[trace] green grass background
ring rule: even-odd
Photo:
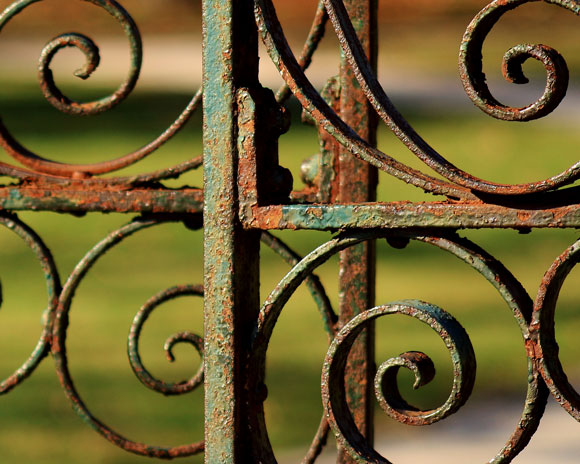
[[[203,399],[201,390],[178,398],[165,398],[141,386],[130,370],[125,353],[126,338],[132,318],[142,303],[155,293],[178,283],[202,283],[202,234],[172,223],[138,233],[105,255],[82,283],[72,306],[68,343],[71,371],[83,398],[97,417],[130,439],[169,446],[199,440],[203,434]],[[377,303],[415,297],[437,304],[450,312],[467,328],[479,361],[474,401],[498,396],[523,402],[527,375],[522,339],[507,306],[480,275],[452,256],[424,244],[413,243],[405,250],[393,250],[383,241],[378,242]],[[59,160],[98,159],[105,153],[121,153],[144,143],[169,122],[187,100],[188,96],[147,94],[129,100],[123,108],[98,120],[71,118],[56,112],[29,90],[4,100],[5,122],[30,148]],[[319,389],[320,369],[328,344],[320,317],[306,289],[300,288],[286,307],[276,329],[269,353],[267,414],[271,439],[277,452],[308,447],[322,412]],[[88,429],[72,411],[59,386],[51,359],[45,360],[33,377],[0,402],[3,430],[0,445],[5,462],[43,462],[132,463],[144,460],[120,451]],[[536,179],[563,162],[559,154],[574,153],[579,137],[551,124],[514,130],[478,117],[409,114],[410,121],[442,152],[458,158],[480,175],[506,182],[530,166],[513,152],[538,153],[531,176]],[[0,369],[7,376],[27,357],[40,331],[39,320],[46,299],[42,275],[33,254],[8,230],[0,233],[0,270],[3,292]],[[503,261],[534,296],[545,269],[578,237],[575,230],[536,230],[526,236],[512,230],[461,231]],[[421,350],[432,356],[439,372],[435,382],[413,393],[410,376],[403,372],[400,382],[409,398],[423,406],[435,406],[446,400],[451,382],[450,360],[440,339],[426,327],[405,317],[391,316],[377,323],[377,363],[408,350]],[[168,381],[182,380],[196,371],[200,359],[189,346],[178,347],[176,364],[167,363],[161,347],[166,337],[183,329],[203,333],[202,301],[193,297],[180,299],[158,308],[144,329],[141,357],[154,374]],[[59,214],[26,212],[18,214],[41,235],[54,254],[63,281],[88,249],[131,217],[115,214],[91,214],[81,218]],[[557,314],[557,333],[563,362],[572,380],[580,378],[576,337],[580,326],[577,316],[578,274],[575,270],[565,283]],[[171,143],[144,163],[151,168],[167,165],[200,153],[199,119],[194,121]],[[295,123],[295,128],[281,140],[281,161],[298,175],[299,161],[317,150],[315,130]],[[263,252],[261,292],[263,300],[288,270],[288,266],[267,248]],[[303,255],[330,238],[330,233],[301,231],[276,233]],[[381,176],[381,199],[426,199],[421,192]],[[317,270],[336,308],[337,261],[333,259]],[[407,151],[382,127],[379,144],[384,151],[404,158]],[[378,413],[378,427],[393,433],[402,428]],[[201,172],[188,177],[187,184],[201,185]]]
[[[139,233],[122,243],[100,260],[81,285],[73,303],[68,340],[71,371],[83,399],[97,417],[130,439],[161,445],[176,445],[203,439],[203,392],[167,399],[143,387],[133,375],[126,356],[126,340],[132,318],[143,303],[154,294],[175,284],[203,282],[202,233],[190,231],[178,224],[166,224]],[[519,330],[505,304],[483,277],[452,256],[424,244],[412,243],[404,250],[394,250],[382,241],[378,242],[377,304],[408,298],[423,299],[447,309],[466,327],[476,352],[478,370],[473,402],[499,397],[523,403],[527,379],[526,359]],[[416,129],[446,157],[470,173],[495,181],[515,183],[547,178],[576,162],[580,137],[571,123],[558,118],[524,124],[513,124],[492,120],[465,102],[464,107],[420,109],[394,97],[394,101]],[[4,124],[30,149],[58,161],[90,162],[117,157],[150,141],[173,121],[191,96],[185,94],[136,91],[118,110],[93,118],[76,118],[59,113],[43,100],[36,84],[25,81],[1,83],[0,102]],[[118,450],[85,426],[71,409],[59,385],[51,359],[46,359],[35,374],[14,391],[0,399],[0,463],[134,463],[150,461]],[[319,315],[306,289],[301,286],[284,309],[269,349],[267,417],[271,440],[277,453],[308,448],[321,417],[320,372],[328,342]],[[3,297],[0,318],[0,376],[8,376],[27,358],[40,333],[40,317],[46,303],[43,278],[32,252],[8,230],[0,230],[0,275]],[[512,230],[460,231],[502,261],[526,287],[532,298],[551,263],[579,237],[576,230],[535,230],[526,236]],[[433,382],[414,393],[408,373],[401,373],[401,386],[411,401],[428,408],[442,403],[450,392],[451,364],[441,340],[424,325],[404,317],[390,316],[377,323],[377,364],[407,350],[421,350],[432,356],[439,373]],[[146,325],[141,343],[143,361],[155,376],[171,382],[193,375],[199,364],[199,356],[189,346],[177,346],[175,364],[166,362],[161,345],[169,335],[186,329],[203,333],[202,301],[198,298],[183,298],[159,307]],[[55,213],[24,213],[18,215],[38,232],[54,254],[63,282],[84,254],[111,231],[130,220],[130,216],[91,214],[81,218]],[[400,39],[401,47],[386,47],[385,59],[426,76],[455,72],[456,51],[464,23],[456,21],[430,35],[428,41],[394,26],[382,32],[383,40]],[[573,384],[580,385],[578,331],[579,271],[573,271],[566,281],[558,304],[556,329],[564,366]],[[149,158],[119,174],[143,172],[175,164],[201,153],[201,122],[198,114],[176,138]],[[318,150],[315,129],[300,124],[298,107],[292,104],[293,129],[280,140],[280,162],[292,170],[299,188],[299,164]],[[289,268],[269,249],[262,250],[261,293],[263,301]],[[379,200],[428,200],[434,198],[381,174]],[[282,232],[276,234],[303,255],[330,238],[329,232]],[[381,150],[412,166],[426,170],[383,125],[378,132]],[[317,270],[335,307],[337,303],[337,260],[332,259]],[[109,89],[66,86],[64,91],[84,98],[100,96]],[[393,423],[377,411],[379,433],[402,433],[403,426]],[[573,69],[579,41],[567,40],[563,52]],[[202,185],[201,170],[167,185]],[[502,38],[514,33],[522,43],[521,31],[506,24]],[[491,44],[490,55],[499,56],[507,47]],[[550,30],[558,38],[565,38],[566,28]],[[409,50],[417,51],[409,65]],[[530,28],[535,33],[546,28]],[[202,462],[196,457],[186,462]]]

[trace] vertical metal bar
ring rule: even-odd
[[[257,315],[259,307],[259,231],[243,231],[238,219],[237,172],[236,90],[241,87],[257,86],[257,38],[251,0],[203,0],[203,77],[204,99],[203,103],[204,123],[204,261],[205,352],[204,356],[205,378],[205,417],[206,463],[252,462],[247,436],[246,420],[248,412],[244,408],[244,372],[241,365],[245,360],[251,323]]]
[[[366,242],[341,252],[339,281],[340,291],[340,321],[344,323],[364,311],[374,306],[375,294],[375,242]],[[361,335],[351,350],[346,371],[345,379],[349,405],[358,428],[371,444],[373,440],[373,378],[375,370],[374,359],[374,326],[369,326]],[[363,93],[345,57],[342,55],[340,79],[341,94],[340,107],[342,118],[366,140],[375,145],[377,121],[375,114]],[[339,155],[339,192],[337,200],[341,203],[376,201],[377,169],[358,160],[350,153],[342,149]],[[377,0],[345,0],[344,2],[367,55],[375,69],[377,60]],[[339,449],[337,462],[344,464],[355,462],[343,449]]]

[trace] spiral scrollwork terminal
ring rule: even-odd
[[[116,245],[137,232],[163,223],[163,220],[153,219],[137,219],[109,235],[86,254],[71,274],[63,287],[55,317],[52,352],[61,384],[76,413],[97,432],[116,445],[135,454],[166,459],[196,454],[204,450],[204,441],[168,448],[148,445],[127,439],[109,427],[93,415],[83,401],[76,388],[69,370],[66,343],[69,314],[73,297],[80,283],[99,258]],[[171,395],[186,393],[198,386],[203,380],[203,368],[189,381],[176,384],[168,384],[152,377],[141,363],[138,350],[138,338],[143,324],[153,309],[163,302],[184,295],[202,295],[202,289],[198,286],[184,286],[171,288],[151,298],[140,310],[133,323],[129,339],[130,362],[139,379],[149,387],[164,394]],[[200,337],[188,332],[172,336],[166,343],[166,352],[171,358],[172,348],[176,343],[185,342],[193,344],[199,352],[203,350],[203,344]]]
[[[352,454],[362,458],[369,462],[388,462],[371,448],[364,445],[366,441],[356,427],[347,403],[344,383],[345,367],[351,347],[358,336],[369,322],[385,315],[402,314],[415,318],[427,324],[436,331],[443,340],[450,353],[452,359],[454,380],[452,390],[445,404],[436,409],[423,411],[407,403],[402,397],[397,386],[396,373],[400,367],[406,367],[415,372],[417,386],[428,382],[434,375],[433,364],[424,353],[408,352],[387,361],[378,368],[375,383],[375,391],[380,405],[387,414],[399,421],[411,425],[427,425],[441,420],[457,411],[469,398],[475,381],[476,361],[470,340],[462,326],[449,314],[437,306],[418,301],[402,301],[368,310],[352,319],[337,335],[330,347],[324,364],[322,376],[322,393],[323,401],[331,426],[339,440]]]
[[[135,87],[139,78],[142,62],[142,41],[139,29],[129,13],[116,0],[81,0],[101,8],[114,18],[121,26],[129,42],[131,59],[127,77],[114,93],[101,99],[89,102],[81,102],[70,99],[56,86],[50,66],[55,55],[64,48],[73,47],[82,52],[86,59],[85,66],[75,72],[75,76],[84,79],[88,79],[97,68],[100,62],[99,49],[92,39],[80,33],[68,33],[62,34],[48,42],[41,53],[38,70],[40,85],[45,98],[57,109],[68,114],[87,116],[95,115],[111,109],[123,102],[131,93]],[[181,130],[201,103],[202,95],[201,89],[193,97],[186,107],[168,129],[154,140],[137,150],[112,160],[89,164],[71,164],[52,161],[30,151],[15,138],[0,120],[0,145],[8,154],[33,172],[23,171],[1,162],[0,171],[5,175],[22,178],[39,177],[60,177],[82,179],[119,170],[137,162],[154,152]],[[173,177],[201,165],[201,160],[195,159],[167,169],[134,178],[117,179],[121,181],[132,182],[152,181]],[[10,20],[30,6],[44,0],[20,0],[12,4],[0,14],[0,32]]]
[[[450,351],[454,372],[454,382],[448,399],[441,407],[427,411],[421,411],[405,402],[395,384],[396,371],[404,366],[416,372],[417,387],[433,378],[434,368],[426,355],[416,352],[407,352],[382,364],[378,371],[375,384],[378,401],[388,415],[401,422],[417,425],[429,424],[441,419],[458,410],[468,397],[475,378],[475,358],[466,333],[452,316],[434,305],[415,301],[405,301],[375,308],[357,316],[342,329],[331,344],[325,364],[322,386],[327,417],[337,437],[354,458],[366,462],[389,462],[376,451],[368,446],[354,425],[351,414],[344,400],[344,385],[338,380],[351,343],[368,320],[389,314],[400,313],[412,316],[430,325],[439,333]],[[369,231],[341,235],[322,245],[298,262],[265,301],[260,314],[250,364],[259,375],[254,376],[258,383],[263,379],[267,347],[277,320],[285,304],[296,289],[315,269],[341,250],[365,241],[384,237],[393,242],[393,235],[379,231]],[[402,235],[400,239],[412,239],[432,245],[452,254],[483,275],[503,298],[519,326],[526,346],[530,343],[529,323],[532,317],[532,300],[517,280],[502,264],[472,242],[454,235],[434,236]],[[538,426],[549,394],[533,356],[527,351],[528,358],[528,385],[524,408],[516,429],[500,452],[490,461],[497,464],[510,462],[528,443]],[[273,451],[264,439],[267,435],[262,399],[253,407],[260,412],[252,426],[258,438],[253,446],[264,459],[273,459]]]
[[[482,49],[484,40],[497,22],[505,13],[533,0],[514,0],[491,3],[475,17],[466,30],[461,46],[459,64],[460,74],[466,93],[476,106],[486,113],[498,119],[510,121],[527,121],[544,117],[555,109],[566,95],[569,79],[569,72],[565,59],[554,49],[544,44],[523,44],[510,48],[504,56],[502,70],[505,79],[516,84],[526,84],[528,80],[523,73],[522,66],[525,61],[532,58],[542,63],[547,73],[546,86],[542,96],[535,102],[523,108],[515,108],[504,105],[493,97],[486,83],[485,75],[482,70]],[[580,7],[577,2],[563,1],[549,1],[573,12],[579,15]]]
[[[145,386],[165,395],[177,395],[189,392],[201,385],[203,381],[203,360],[204,342],[202,337],[190,332],[181,332],[168,338],[164,346],[166,357],[170,362],[174,362],[173,347],[179,343],[186,343],[192,345],[203,359],[197,372],[190,380],[177,383],[169,383],[156,379],[143,365],[139,351],[139,340],[143,326],[153,310],[163,303],[179,297],[188,296],[198,296],[203,297],[203,289],[201,285],[184,285],[170,288],[157,294],[145,303],[135,317],[130,332],[128,340],[128,351],[131,367],[138,378]]]

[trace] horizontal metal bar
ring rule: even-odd
[[[570,205],[544,209],[522,208],[514,208],[475,202],[438,202],[426,203],[392,202],[390,203],[314,205],[278,205],[253,208],[253,218],[245,225],[252,228],[267,229],[304,229],[325,230],[387,228],[392,229],[415,228],[514,228],[518,229],[541,228],[580,228],[580,205]]]
[[[199,189],[183,189],[175,190],[159,188],[134,188],[130,190],[102,188],[95,186],[81,188],[52,186],[38,187],[17,186],[0,188],[0,210],[20,210],[53,211],[67,213],[102,212],[137,213],[200,213],[203,209],[203,191]]]

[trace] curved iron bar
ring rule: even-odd
[[[325,329],[329,337],[329,342],[333,339],[338,329],[338,317],[334,311],[322,284],[318,276],[313,273],[306,278],[306,285],[320,312],[322,317]],[[310,447],[301,464],[310,464],[314,463],[323,450],[327,442],[327,438],[330,428],[327,419],[323,416]],[[279,255],[292,267],[296,266],[302,258],[282,241],[268,232],[262,232],[261,237],[261,241]]]
[[[53,338],[52,353],[61,384],[76,413],[90,426],[109,441],[123,449],[139,455],[168,459],[196,454],[202,452],[204,448],[204,441],[173,447],[166,447],[152,446],[127,439],[106,425],[92,414],[77,391],[69,371],[66,344],[69,314],[73,297],[80,283],[99,258],[116,245],[137,232],[167,222],[162,220],[139,218],[111,233],[86,254],[70,275],[63,287],[55,317],[53,332]],[[152,304],[146,305],[145,313],[152,308]],[[154,299],[158,303],[164,296]],[[171,346],[175,341],[169,340]]]
[[[129,186],[154,182],[177,178],[183,174],[199,167],[203,165],[203,157],[200,156],[171,167],[162,169],[148,173],[122,177],[106,178],[90,178],[82,179],[83,186],[98,185],[98,186],[109,185],[116,185]],[[15,167],[5,163],[0,162],[0,175],[21,180],[29,180],[40,181],[44,180],[57,183],[70,183],[71,179],[67,177],[59,177],[51,176]]]
[[[317,306],[322,317],[325,329],[329,336],[330,341],[336,334],[337,329],[338,317],[332,307],[332,305],[318,276],[312,273],[306,280],[306,284],[311,295]],[[296,266],[303,258],[295,252],[281,240],[273,235],[269,232],[263,231],[261,235],[261,242],[265,244],[281,257],[292,267]]]
[[[573,182],[580,176],[580,162],[575,164],[564,172],[541,181],[522,184],[500,184],[484,180],[471,175],[447,161],[416,132],[396,109],[373,73],[344,5],[342,0],[324,0],[329,15],[339,39],[342,48],[365,94],[380,116],[391,130],[415,155],[436,172],[452,182],[474,191],[505,195],[519,195],[545,191],[557,188]],[[495,0],[484,11],[494,12],[487,16],[483,13],[475,19],[482,21],[481,31],[472,36],[476,39],[472,47],[464,41],[462,48],[470,51],[482,40],[481,35],[505,12],[522,4],[537,0]],[[515,63],[522,60],[522,55],[538,57],[537,50],[533,52],[525,48],[508,52],[508,75],[518,75],[511,72]],[[553,81],[558,77],[563,78],[562,63],[563,59],[552,53],[549,54],[544,50],[548,57],[540,59],[546,64],[551,62],[556,65]],[[569,9],[577,14],[580,9],[578,2],[567,0],[543,0]],[[548,111],[561,95],[561,90],[557,90],[552,97],[545,97],[552,102],[549,106],[547,102],[537,116],[543,111]],[[477,61],[476,57],[464,56],[464,60]],[[561,87],[555,83],[556,88]]]
[[[260,312],[253,342],[250,364],[255,375],[250,376],[255,383],[250,387],[257,390],[264,377],[266,355],[268,344],[280,313],[290,297],[298,287],[315,269],[341,250],[365,241],[382,237],[391,238],[392,234],[382,231],[367,231],[341,235],[317,248],[296,265],[282,280],[264,303]],[[529,329],[532,311],[532,301],[522,286],[508,270],[497,260],[473,243],[457,236],[442,237],[434,236],[415,236],[410,234],[405,237],[428,243],[451,253],[481,273],[499,293],[511,310],[520,328],[526,347],[531,344]],[[509,463],[527,444],[536,430],[543,413],[549,392],[543,381],[537,365],[527,349],[529,375],[524,409],[518,424],[510,439],[490,463]],[[376,460],[370,462],[389,462],[372,449],[362,444],[357,430],[350,429],[345,436],[344,424],[330,422],[338,438],[356,458],[363,459],[371,456]],[[261,458],[268,462],[274,458],[269,442],[263,414],[263,399],[257,398],[252,406],[257,413],[251,424],[257,438],[253,445]],[[456,396],[448,407],[456,411],[467,398]],[[407,423],[415,413],[405,413],[403,407],[395,418]],[[406,352],[398,364],[408,365],[415,355]],[[425,361],[419,360],[426,381],[429,376],[429,367],[425,368]],[[341,382],[323,388],[344,388]],[[464,360],[464,365],[470,365],[469,360]],[[471,373],[465,379],[469,384]]]
[[[174,335],[167,339],[164,348],[167,358],[170,362],[174,362],[173,347],[179,343],[189,343],[197,350],[202,359],[199,369],[191,379],[177,383],[168,383],[155,378],[143,365],[139,351],[139,341],[143,326],[152,312],[161,304],[176,298],[184,296],[203,296],[203,287],[199,285],[183,285],[169,288],[155,295],[144,304],[136,315],[132,323],[128,339],[128,353],[131,367],[138,378],[143,384],[154,391],[161,393],[167,396],[188,393],[202,384],[204,375],[203,363],[204,343],[203,338],[191,332],[182,332]]]
[[[178,178],[183,174],[199,167],[203,165],[203,157],[199,156],[192,159],[171,167],[162,169],[148,173],[122,177],[106,178],[88,178],[82,180],[83,186],[92,185],[118,185],[127,186],[150,183],[165,180]],[[52,181],[58,183],[70,183],[72,179],[64,177],[53,177],[22,169],[0,162],[0,173],[1,175],[22,180],[33,180],[37,181],[42,180]]]
[[[580,260],[580,239],[572,245],[560,256],[554,262],[544,277],[535,301],[533,318],[530,328],[531,336],[535,343],[534,358],[540,367],[540,371],[554,398],[575,420],[580,422],[580,395],[569,382],[559,359],[559,349],[555,334],[555,316],[556,306],[561,289],[568,275]]]
[[[312,25],[300,56],[298,62],[302,70],[306,71],[312,62],[312,58],[319,44],[324,36],[328,19],[323,0],[319,0],[319,1]],[[286,82],[277,92],[276,97],[277,102],[282,105],[291,95],[291,91],[289,86]]]
[[[50,351],[53,321],[61,288],[59,275],[54,260],[50,251],[36,233],[14,215],[3,213],[0,217],[0,224],[9,229],[21,238],[34,253],[39,261],[46,281],[48,297],[48,303],[43,315],[43,327],[41,335],[33,351],[27,360],[10,376],[0,382],[0,395],[8,393],[31,375],[43,359],[47,356]],[[2,302],[2,294],[0,285],[0,305]]]
[[[203,158],[201,155],[191,160],[189,160],[172,167],[163,169],[150,173],[112,179],[116,182],[127,184],[134,184],[147,183],[177,178],[186,172],[193,170],[203,165]]]
[[[142,59],[142,46],[139,30],[128,12],[114,0],[83,0],[104,9],[121,24],[129,41],[131,52],[131,62],[129,76],[116,92],[109,96],[93,102],[81,103],[74,101],[63,95],[54,82],[50,65],[53,57],[64,47],[76,47],[86,55],[87,62],[83,68],[76,71],[75,75],[86,80],[99,65],[99,50],[91,39],[81,34],[74,33],[64,34],[49,42],[42,52],[39,67],[39,77],[44,96],[56,108],[66,113],[80,115],[92,115],[111,109],[124,101],[134,88],[139,77]],[[173,123],[153,141],[133,152],[112,160],[91,164],[74,164],[55,162],[42,157],[28,150],[15,139],[0,119],[0,146],[12,157],[28,168],[45,177],[85,178],[94,175],[109,173],[136,163],[155,151],[180,131],[200,104],[202,99],[202,90],[200,89]],[[0,32],[14,16],[20,13],[27,7],[43,0],[20,0],[7,7],[0,16]],[[11,177],[24,178],[36,177],[35,173],[24,172],[7,164],[0,163],[0,173]],[[182,164],[167,170],[169,178],[186,165]],[[157,172],[148,176],[154,180],[164,178],[165,173]],[[197,162],[187,165],[188,170],[200,165]],[[144,179],[150,179],[145,174]]]
[[[341,0],[324,0],[328,13],[338,35],[342,48],[350,63],[360,84],[368,98],[384,121],[397,136],[411,151],[436,172],[457,185],[453,187],[447,183],[413,170],[381,152],[364,145],[346,126],[322,100],[316,93],[300,69],[287,44],[272,4],[270,0],[256,0],[256,13],[257,21],[271,57],[292,90],[300,101],[302,105],[327,131],[356,156],[400,179],[420,187],[429,192],[462,198],[467,198],[468,194],[462,191],[460,187],[479,192],[503,195],[520,195],[547,191],[574,182],[580,174],[580,162],[562,173],[545,180],[524,184],[500,184],[480,179],[465,172],[450,163],[432,148],[408,123],[393,105],[374,75],[343,4]],[[532,54],[528,49],[521,50],[515,49],[511,55],[508,75],[514,76],[514,64],[525,54]],[[539,0],[513,0],[509,2],[497,0],[496,4],[533,1]],[[560,63],[559,59],[549,54],[551,60]]]
[[[457,198],[468,199],[477,199],[468,189],[424,174],[401,163],[371,146],[357,135],[336,113],[323,99],[308,80],[288,45],[271,0],[255,0],[255,13],[257,24],[271,59],[278,68],[282,76],[305,110],[310,113],[320,126],[357,157],[365,161],[397,178],[431,193]]]

